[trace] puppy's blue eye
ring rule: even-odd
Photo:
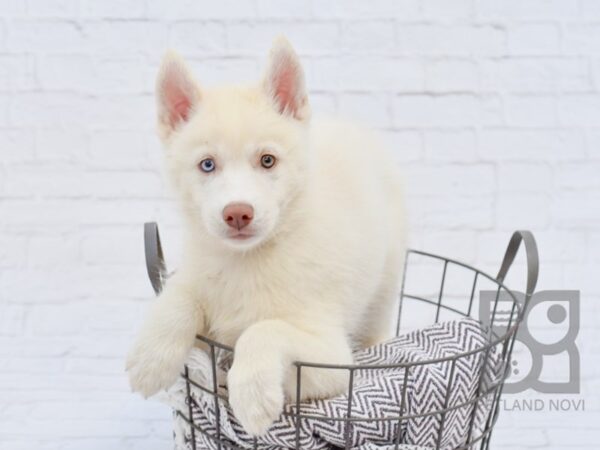
[[[208,173],[213,171],[216,167],[216,165],[213,159],[208,158],[203,160],[199,163],[199,168],[204,172]]]

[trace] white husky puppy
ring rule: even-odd
[[[352,363],[351,347],[371,345],[389,336],[403,257],[403,211],[396,165],[371,133],[354,124],[312,119],[303,74],[299,59],[285,38],[275,40],[265,75],[257,85],[207,89],[197,84],[181,59],[172,53],[166,56],[157,81],[159,131],[165,145],[167,170],[183,207],[185,222],[184,253],[182,263],[156,300],[129,355],[127,365],[132,388],[147,397],[175,382],[198,332],[235,347],[234,362],[227,376],[230,406],[246,431],[260,436],[280,414],[286,398],[295,398],[295,360],[345,364]],[[302,374],[302,398],[320,398],[335,395],[347,389],[347,371],[307,369]]]

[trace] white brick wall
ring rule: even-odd
[[[141,224],[149,219],[161,222],[170,263],[177,259],[177,216],[160,175],[160,148],[154,133],[153,81],[163,50],[174,46],[189,59],[204,82],[254,79],[275,33],[286,32],[304,59],[315,110],[344,113],[381,128],[406,170],[413,245],[460,258],[495,271],[511,229],[530,228],[537,233],[542,261],[540,287],[582,289],[582,326],[579,341],[586,412],[543,413],[503,412],[494,437],[494,448],[598,448],[600,353],[598,269],[600,262],[600,2],[594,0],[460,0],[282,1],[264,0],[204,2],[196,1],[2,0],[0,10],[0,450],[162,449],[170,446],[170,411],[129,394],[122,362],[132,334],[152,296],[143,265]]]

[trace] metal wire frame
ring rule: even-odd
[[[515,339],[537,281],[538,265],[537,248],[532,233],[525,231],[518,231],[513,234],[497,277],[492,276],[468,264],[431,253],[414,250],[407,250],[397,312],[396,335],[400,335],[403,306],[405,299],[422,302],[435,308],[435,322],[439,321],[442,309],[466,317],[472,316],[476,289],[480,279],[486,279],[497,287],[490,323],[487,327],[488,339],[484,346],[452,356],[410,363],[361,365],[357,364],[325,364],[302,361],[293,362],[296,369],[296,400],[285,408],[282,414],[292,419],[296,425],[295,450],[301,450],[300,422],[303,418],[318,421],[340,421],[344,423],[345,450],[351,447],[350,430],[352,422],[396,422],[398,431],[394,441],[389,443],[397,450],[401,442],[402,423],[408,420],[433,416],[440,416],[440,424],[437,434],[436,450],[442,449],[442,438],[449,412],[463,408],[471,408],[471,415],[465,444],[451,450],[489,449],[491,435],[499,413],[499,403],[504,383],[510,372],[510,361]],[[205,336],[198,335],[197,340],[208,346],[212,369],[212,386],[204,386],[189,376],[189,370],[186,366],[182,375],[186,383],[186,394],[187,414],[179,410],[175,413],[189,425],[192,449],[197,450],[196,432],[214,442],[219,450],[246,450],[232,442],[222,438],[219,420],[221,407],[219,400],[227,403],[227,396],[219,392],[217,379],[218,355],[223,352],[233,355],[234,349]],[[372,418],[352,417],[352,396],[356,371],[391,369],[404,370],[403,387],[399,415]],[[303,414],[301,400],[303,368],[311,368],[348,371],[347,407],[345,417],[332,417]],[[450,374],[442,409],[416,414],[405,414],[407,385],[410,371],[419,366],[433,365],[440,363],[450,363]],[[443,267],[437,298],[433,299],[405,292],[407,275],[410,259],[415,256],[441,262]],[[476,395],[466,401],[450,406],[449,399],[456,365],[462,358],[479,357],[480,365]],[[463,311],[444,303],[446,280],[449,266],[460,267],[474,274],[467,309]],[[164,277],[164,267],[156,223],[146,224],[146,254],[148,271],[156,292],[160,291]],[[524,301],[520,302],[514,292],[505,286],[504,279],[516,255],[521,241],[524,241],[527,254],[527,285]],[[191,394],[195,388],[214,397],[216,428],[214,435],[194,422],[192,413],[195,402]],[[500,332],[494,331],[500,292],[506,293],[512,302],[508,323]],[[500,348],[500,377],[487,384],[485,380],[491,353]],[[481,402],[488,402],[487,415],[483,429],[475,430],[476,415]],[[258,447],[257,438],[253,439],[253,450]],[[148,238],[156,240],[148,246]]]

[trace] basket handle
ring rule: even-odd
[[[527,278],[525,304],[526,304],[534,293],[538,278],[539,270],[539,259],[536,241],[532,233],[526,230],[520,230],[514,232],[509,242],[499,271],[497,277],[498,281],[503,282],[515,258],[522,241],[525,247],[527,262]]]
[[[163,281],[165,277],[166,271],[160,237],[157,222],[148,222],[144,224],[144,234],[145,254],[147,273],[155,293],[158,295],[162,289]]]
[[[536,241],[532,233],[527,230],[520,230],[514,232],[509,242],[499,271],[497,277],[498,281],[503,282],[515,258],[520,247],[521,242],[524,242],[527,261],[526,301],[533,295],[537,283],[539,271],[539,258]],[[145,255],[147,272],[153,288],[156,294],[159,294],[162,289],[166,271],[158,226],[156,222],[148,222],[144,224],[144,233]]]

